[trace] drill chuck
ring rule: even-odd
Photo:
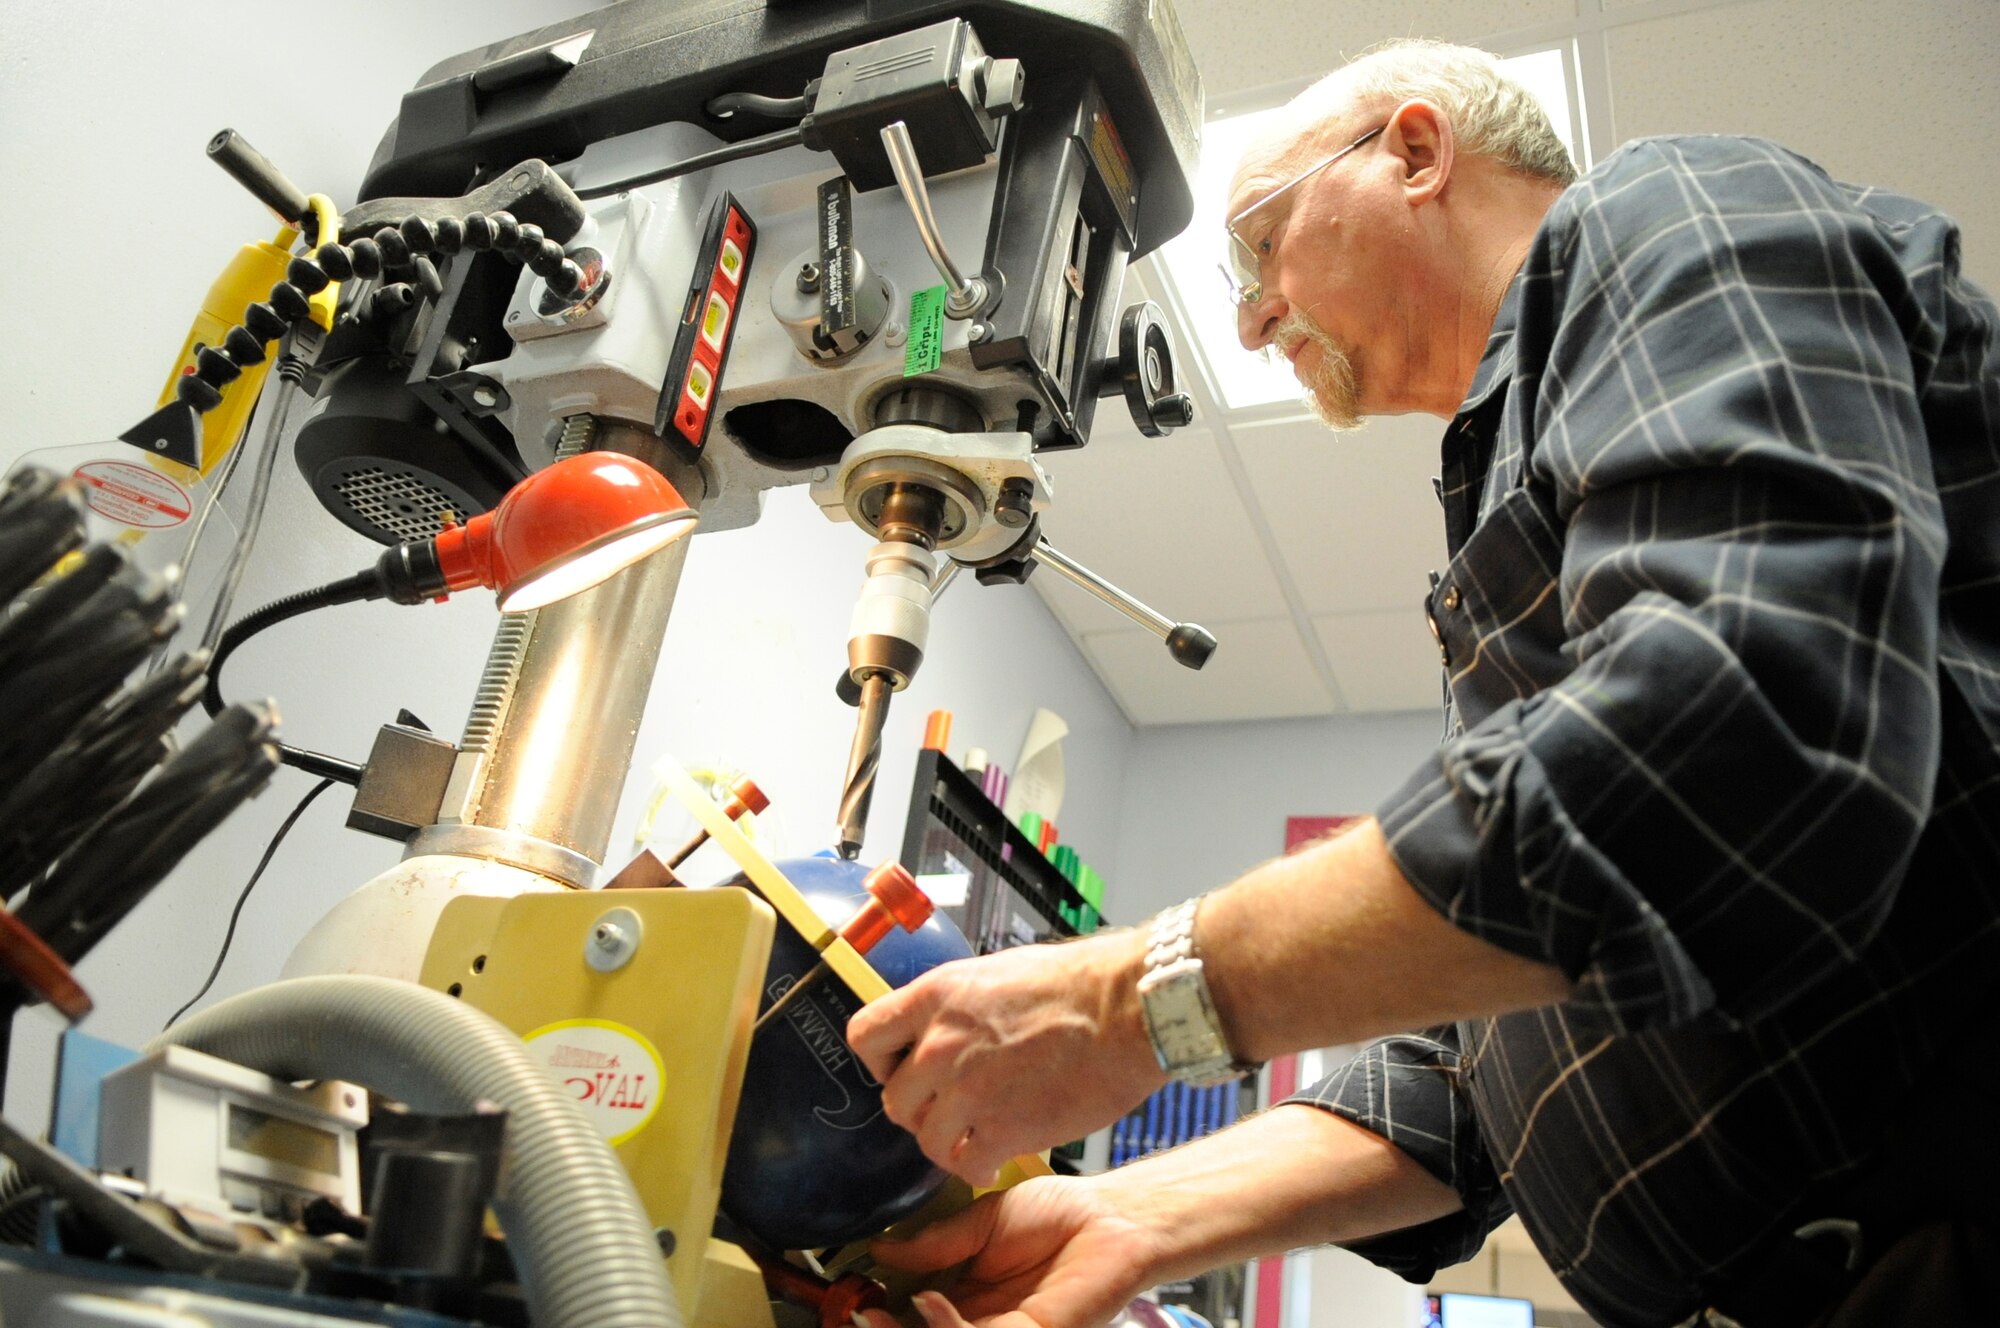
[[[936,556],[921,544],[891,540],[876,544],[867,559],[868,576],[852,615],[848,652],[850,676],[859,681],[872,673],[888,676],[893,691],[906,687],[922,660],[927,640]]]

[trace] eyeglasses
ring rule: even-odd
[[[1238,305],[1255,303],[1263,299],[1261,268],[1261,259],[1270,255],[1270,230],[1255,245],[1246,239],[1242,226],[1255,214],[1311,177],[1367,143],[1386,129],[1383,125],[1369,131],[1241,210],[1224,224],[1230,239],[1228,267],[1224,269],[1230,288],[1230,299]]]

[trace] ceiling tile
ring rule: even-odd
[[[1835,177],[1906,191],[1940,207],[1962,225],[1964,273],[1982,283],[2000,282],[2000,178],[1990,169],[1965,169],[1964,144],[1991,143],[2000,127],[2000,14],[1991,0],[1938,0],[1916,5],[1885,5],[1876,0],[1758,0],[1615,25],[1605,37],[1618,139],[1670,133],[1746,133],[1771,138],[1814,159]],[[1949,107],[1953,133],[1932,133],[1931,110]],[[1896,89],[1922,90],[1920,96],[1893,96]]]
[[[1374,419],[1360,432],[1335,435],[1312,420],[1237,425],[1231,435],[1282,560],[1309,614],[1380,610],[1414,603],[1425,585],[1427,572],[1444,564],[1443,522],[1431,481],[1438,468],[1438,440],[1444,425],[1429,415]]]
[[[1211,104],[1227,93],[1330,72],[1349,58],[1386,39],[1413,35],[1466,42],[1540,23],[1575,18],[1577,0],[1434,0],[1417,7],[1404,0],[1343,0],[1336,21],[1246,21],[1243,7],[1218,0],[1182,0],[1174,6],[1203,76]],[[1306,8],[1293,17],[1316,20],[1334,13]]]
[[[1288,613],[1280,585],[1210,434],[1187,428],[1158,441],[1139,437],[1127,423],[1126,429],[1100,428],[1086,448],[1040,458],[1053,480],[1055,499],[1043,525],[1050,544],[1176,621],[1281,617]],[[1121,621],[1113,610],[1044,567],[1030,581],[1073,635],[1102,630]]]
[[[1438,649],[1419,605],[1420,592],[1413,590],[1404,609],[1398,611],[1320,615],[1311,621],[1349,708],[1357,712],[1436,710],[1441,706],[1441,673]]]
[[[1217,650],[1203,669],[1194,672],[1172,661],[1160,639],[1138,628],[1084,633],[1080,641],[1085,654],[1133,724],[1150,725],[1251,720],[1334,713],[1332,703],[1290,618],[1209,624],[1218,639]]]

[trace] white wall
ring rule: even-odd
[[[0,322],[0,470],[26,450],[110,438],[146,413],[212,276],[238,245],[276,231],[266,212],[202,156],[209,135],[233,125],[305,187],[347,202],[403,91],[436,59],[582,11],[584,4],[499,0],[472,7],[363,3],[318,26],[239,1],[194,6],[97,3],[0,8],[0,179],[0,236],[10,247],[0,282],[15,316]],[[830,844],[853,714],[831,696],[868,542],[851,527],[831,525],[795,490],[778,493],[756,528],[695,538],[609,857],[622,863],[650,781],[643,770],[663,750],[689,763],[723,758],[751,771],[771,794],[797,852]],[[1117,828],[1131,729],[1035,597],[1019,588],[982,589],[968,578],[940,603],[925,670],[893,706],[866,857],[896,852],[924,713],[936,706],[957,711],[954,749],[976,742],[1010,763],[1036,705],[1057,709],[1072,725],[1064,832],[1115,881]],[[275,695],[289,740],[360,760],[376,727],[406,705],[438,731],[457,736],[497,618],[489,597],[475,593],[441,606],[346,606],[281,626],[242,649],[228,671],[231,696]],[[144,1040],[198,986],[216,951],[230,904],[271,832],[312,781],[291,769],[209,840],[81,967],[99,1006],[88,1031],[128,1044]],[[399,858],[401,845],[342,829],[348,794],[336,786],[305,814],[250,901],[216,996],[272,980],[293,943],[334,901]],[[237,611],[365,567],[379,550],[321,511],[288,457],[281,460],[263,533]],[[54,1021],[43,1012],[20,1022],[7,1100],[9,1117],[35,1127],[45,1110]],[[367,34],[350,53],[327,54],[321,31]]]
[[[1107,892],[1107,916],[1119,923],[1135,923],[1161,908],[1221,884],[1283,851],[1286,817],[1367,814],[1410,773],[1439,737],[1440,720],[1429,712],[1402,713],[1221,725],[1188,725],[1137,730],[1124,787],[1118,854],[1120,877]]]
[[[1107,892],[1107,913],[1114,922],[1135,923],[1165,906],[1219,885],[1283,851],[1286,817],[1366,814],[1399,785],[1438,740],[1441,722],[1435,713],[1404,713],[1240,724],[1175,726],[1137,730],[1125,784],[1119,853],[1121,877]],[[1417,1322],[1422,1290],[1342,1249],[1329,1247],[1291,1255],[1287,1260],[1284,1328],[1407,1328]],[[1301,1056],[1301,1086],[1321,1074],[1321,1052]],[[1328,1064],[1336,1064],[1349,1053],[1335,1049]]]

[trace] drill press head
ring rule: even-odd
[[[704,531],[755,522],[764,492],[843,468],[851,448],[882,426],[918,421],[940,435],[1024,434],[1027,454],[1085,444],[1099,398],[1122,382],[1114,349],[1125,266],[1186,224],[1201,88],[1169,5],[1121,0],[1082,20],[1057,0],[987,0],[969,21],[943,0],[896,5],[893,18],[859,2],[749,9],[718,19],[707,6],[659,0],[618,5],[439,63],[408,96],[372,163],[343,235],[435,238],[435,280],[415,280],[392,239],[381,275],[344,282],[340,320],[307,369],[307,384],[322,397],[299,441],[299,464],[330,511],[384,543],[425,534],[446,515],[461,522],[554,456],[567,419],[585,415],[643,424],[700,476]]]

